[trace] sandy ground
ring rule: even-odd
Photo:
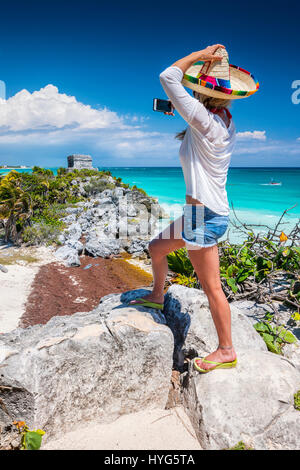
[[[19,248],[0,246],[0,259],[6,259],[17,258],[14,264],[5,265],[8,271],[7,273],[0,272],[0,333],[6,333],[18,327],[19,321],[25,310],[25,305],[35,277],[41,266],[54,261],[53,251],[49,248],[43,247],[19,249]],[[27,263],[26,258],[27,256],[37,260]]]
[[[129,258],[131,259],[126,259],[126,262],[145,271],[147,273],[151,275],[152,277],[152,269],[151,262],[142,259],[136,258]]]
[[[108,424],[89,423],[77,430],[66,433],[59,439],[46,441],[42,448],[46,450],[165,450],[201,450],[200,446],[188,417],[181,406],[169,410],[153,409],[122,416],[113,422]]]

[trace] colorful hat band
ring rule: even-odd
[[[231,85],[230,80],[219,79],[205,75],[200,72],[196,78],[190,75],[184,74],[184,79],[192,83],[220,92],[227,94],[238,96],[249,96],[255,93],[259,88],[259,82],[257,82],[252,74],[244,69],[240,67],[234,65],[230,65],[230,67],[239,70],[244,73],[250,76],[256,84],[256,90],[249,91],[235,90],[231,89]],[[201,62],[198,62],[193,65],[201,65]]]
[[[201,80],[212,84],[212,85],[221,87],[231,89],[231,84],[230,80],[219,79],[211,76],[208,76],[204,74],[199,74],[198,78],[202,77],[201,78]]]

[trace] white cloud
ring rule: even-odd
[[[259,140],[264,141],[267,139],[266,135],[266,131],[248,131],[244,132],[238,132],[237,134],[237,138],[240,140]]]
[[[21,91],[6,101],[0,98],[0,142],[2,154],[10,152],[15,163],[17,158],[22,159],[26,148],[29,155],[44,155],[54,159],[64,158],[62,152],[79,153],[91,153],[96,159],[99,154],[107,166],[111,162],[128,159],[136,164],[156,165],[170,164],[179,165],[178,150],[180,143],[174,139],[174,133],[154,132],[145,125],[150,116],[139,116],[135,113],[127,114],[121,116],[105,107],[94,107],[81,103],[74,97],[61,93],[54,85],[48,85],[40,90],[31,93],[26,90]],[[247,157],[254,155],[290,155],[294,158],[298,157],[300,137],[292,142],[284,141],[275,141],[266,137],[266,131],[256,131],[239,132],[235,154]]]
[[[8,146],[17,150],[26,147],[39,149],[43,147],[48,149],[58,147],[67,147],[77,152],[77,149],[88,148],[91,153],[102,151],[109,156],[124,158],[146,157],[161,157],[162,153],[166,159],[177,157],[179,143],[175,141],[173,134],[149,131],[144,123],[149,117],[130,114],[122,116],[106,108],[97,109],[79,102],[75,97],[60,93],[56,86],[48,85],[40,90],[30,93],[26,90],[21,91],[6,101],[0,99],[0,146]]]
[[[124,127],[123,120],[114,112],[107,109],[95,109],[88,105],[78,102],[75,97],[60,93],[56,87],[52,85],[48,85],[38,91],[31,93],[24,89],[9,99],[0,101],[0,128],[12,131],[41,130],[44,129],[62,129],[66,127],[71,127],[77,129],[99,129],[111,127]]]

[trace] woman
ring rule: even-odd
[[[227,229],[229,220],[229,208],[225,186],[229,164],[235,141],[235,128],[228,108],[232,99],[245,97],[257,92],[258,85],[250,74],[244,70],[229,65],[228,55],[224,46],[219,44],[191,54],[177,61],[160,74],[160,81],[174,107],[188,124],[188,128],[177,136],[182,142],[179,153],[186,186],[186,202],[183,212],[183,216],[174,222],[149,244],[149,251],[151,256],[154,282],[152,292],[143,299],[137,299],[130,304],[163,309],[165,279],[168,271],[167,254],[185,246],[201,285],[208,298],[211,313],[217,331],[219,342],[218,348],[204,359],[198,358],[194,359],[194,366],[199,372],[204,373],[220,368],[228,368],[235,367],[237,363],[236,353],[232,344],[230,308],[221,286],[219,266],[218,239],[223,236]],[[183,85],[193,89],[194,98],[187,92]]]

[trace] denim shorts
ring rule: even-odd
[[[185,204],[183,210],[183,224],[182,239],[188,244],[198,247],[210,247],[217,245],[218,241],[225,233],[228,227],[229,221],[229,216],[220,215],[214,212],[205,206],[188,204]]]

